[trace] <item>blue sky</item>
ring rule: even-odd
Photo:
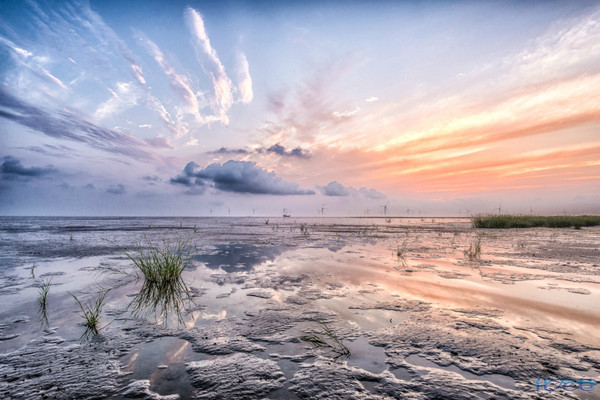
[[[295,2],[32,1],[4,1],[0,6],[0,215],[271,215],[278,215],[285,206],[296,215],[314,215],[325,206],[326,215],[381,215],[385,204],[394,215],[461,214],[492,211],[502,202],[504,210],[518,212],[600,212],[600,99],[600,1],[496,2],[411,1]]]

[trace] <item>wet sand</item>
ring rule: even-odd
[[[468,219],[416,218],[305,218],[189,218],[57,219],[49,218],[0,218],[0,396],[4,398],[204,398],[355,399],[600,398],[600,387],[558,388],[556,380],[545,390],[535,383],[540,379],[599,380],[600,369],[600,228],[566,229],[474,230]],[[136,271],[122,251],[146,239],[158,244],[163,239],[191,241],[191,263],[182,275],[193,296],[182,313],[157,321],[156,314],[135,315],[129,306],[144,281],[129,279]],[[100,335],[81,341],[84,329],[71,293],[86,301],[102,288],[110,288],[101,318]],[[317,347],[300,338],[313,334],[332,343],[323,329],[329,329],[351,353],[340,357],[335,345]],[[38,301],[40,284],[51,279],[46,321],[40,318]],[[464,253],[478,240],[482,247],[480,258],[469,259]],[[130,274],[106,273],[108,269]]]

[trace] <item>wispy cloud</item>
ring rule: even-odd
[[[48,92],[51,92],[50,88],[57,87],[67,92],[71,91],[70,87],[57,77],[47,70],[44,64],[47,62],[45,58],[41,57],[36,57],[32,51],[25,50],[7,38],[0,36],[0,44],[7,48],[13,59],[23,70],[21,71],[27,71],[33,76],[37,78],[46,85],[50,84],[49,87],[44,89]]]
[[[188,7],[185,12],[186,19],[192,36],[192,43],[196,51],[196,55],[204,70],[210,77],[212,82],[214,94],[214,100],[213,107],[220,120],[225,124],[229,123],[228,112],[232,105],[239,102],[247,104],[251,102],[254,96],[249,64],[246,55],[242,52],[238,52],[237,63],[237,69],[238,87],[236,88],[227,73],[224,66],[219,57],[216,50],[212,45],[202,17],[195,9]],[[238,96],[234,96],[237,92]]]
[[[119,52],[129,65],[131,73],[134,77],[141,85],[145,85],[146,81],[142,67],[126,44],[118,36],[104,21],[103,19],[88,6],[85,6],[81,8],[82,13],[92,25],[97,32],[107,41],[109,45],[118,48]],[[83,22],[84,26],[89,26],[84,19]]]
[[[95,116],[99,121],[105,118],[114,116],[116,114],[121,113],[139,104],[139,102],[143,97],[143,92],[137,87],[131,83],[123,82],[117,82],[115,90],[109,89],[111,94],[111,98],[99,106],[95,113]]]
[[[244,53],[240,52],[238,55],[238,86],[240,94],[240,101],[243,103],[250,103],[254,98],[252,83],[252,78],[250,74],[249,65],[248,61]]]
[[[186,112],[194,116],[196,122],[201,123],[205,122],[204,118],[200,113],[200,105],[196,93],[192,90],[190,78],[186,75],[177,73],[167,60],[164,54],[158,46],[141,32],[136,31],[136,36],[142,45],[147,49],[150,54],[162,69],[165,74],[170,78],[172,86],[186,104]]]
[[[283,180],[273,172],[268,172],[252,162],[230,160],[223,164],[211,164],[200,170],[200,166],[194,162],[188,163],[181,174],[176,177],[171,179],[170,183],[183,185],[191,188],[198,189],[202,192],[207,182],[212,183],[216,189],[226,192],[257,194],[284,195],[311,195],[316,193],[311,190],[301,189],[298,184],[288,182]]]
[[[160,136],[159,136],[149,139],[145,139],[145,142],[149,144],[151,146],[155,148],[175,149],[173,148],[175,148],[170,142],[168,138]]]
[[[360,109],[344,100],[343,91],[338,84],[354,69],[360,64],[354,55],[347,55],[321,64],[312,70],[296,87],[281,89],[270,94],[268,100],[269,111],[272,115],[271,119],[266,121],[261,129],[267,136],[269,140],[287,145],[310,144],[314,143],[335,145],[337,141],[343,140],[351,136],[347,130],[342,129],[355,119]]]
[[[233,86],[231,80],[226,74],[225,69],[218,56],[216,51],[212,46],[209,38],[205,29],[204,22],[200,14],[189,6],[186,10],[186,18],[190,26],[190,28],[199,60],[201,61],[200,50],[207,56],[203,65],[206,72],[211,76],[212,80],[215,98],[218,112],[224,123],[228,124],[227,112],[234,102],[233,97]]]
[[[101,127],[84,119],[70,110],[63,110],[53,114],[40,108],[29,104],[15,97],[6,91],[4,87],[0,85],[0,104],[6,111],[0,111],[0,117],[11,120],[53,138],[60,138],[85,143],[93,148],[130,157],[141,161],[160,160],[159,158],[143,149],[146,144],[132,136]]]
[[[53,157],[66,158],[73,157],[76,155],[76,151],[72,148],[67,146],[61,145],[53,145],[45,144],[40,146],[36,146],[16,147],[20,150],[25,150]]]

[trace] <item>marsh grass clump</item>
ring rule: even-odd
[[[402,245],[398,245],[395,253],[397,259],[403,266],[407,266],[406,256],[407,250],[407,240],[404,240],[404,241]]]
[[[153,281],[145,280],[140,290],[135,296],[129,306],[132,310],[132,315],[136,317],[154,313],[157,319],[162,319],[165,324],[167,323],[167,318],[172,312],[176,315],[179,323],[184,323],[185,300],[192,302],[192,294],[189,288],[181,278],[173,281]]]
[[[162,318],[165,324],[169,313],[173,312],[177,315],[179,323],[183,322],[184,303],[186,299],[191,302],[191,292],[181,276],[183,271],[187,266],[190,260],[190,241],[179,240],[173,243],[164,239],[161,245],[156,245],[147,239],[144,247],[139,243],[135,252],[125,252],[126,256],[134,263],[144,280],[141,289],[135,296],[130,304],[133,316],[140,316],[144,314],[154,313],[157,318]]]
[[[310,235],[309,234],[308,226],[305,224],[301,224],[300,226],[300,230],[302,234],[302,235],[306,236]]]
[[[100,321],[100,317],[105,301],[106,296],[110,290],[109,289],[99,291],[97,298],[90,300],[84,304],[73,294],[69,293],[75,300],[79,306],[82,313],[81,315],[85,321],[81,324],[86,328],[80,339],[80,340],[89,339],[98,335],[99,331],[105,327],[99,327]]]
[[[42,279],[40,288],[39,289],[39,295],[38,300],[40,317],[41,323],[43,328],[49,325],[47,312],[48,296],[50,290],[51,282],[51,278],[47,280]]]
[[[300,340],[309,343],[315,347],[328,349],[334,355],[334,359],[337,359],[341,357],[349,357],[351,354],[350,350],[346,347],[341,339],[337,335],[334,330],[327,325],[324,321],[319,322],[321,334],[316,334],[312,333],[300,337]]]
[[[552,228],[574,228],[579,229],[583,227],[600,225],[600,216],[585,215],[577,216],[542,216],[520,215],[481,215],[473,217],[472,221],[475,228],[494,229],[525,228],[545,227]]]
[[[159,283],[172,282],[179,280],[183,271],[189,263],[189,241],[183,241],[179,240],[174,243],[164,240],[161,246],[153,244],[150,240],[146,238],[146,247],[138,243],[135,253],[125,252],[125,255],[131,260],[141,273],[146,281]]]
[[[481,260],[481,239],[482,241],[481,235],[477,235],[477,236],[470,244],[468,249],[464,251],[464,253],[468,260],[472,262],[479,261]]]
[[[38,301],[40,308],[46,309],[47,305],[48,294],[49,294],[51,283],[51,278],[46,281],[46,280],[42,279],[41,284],[39,290],[39,296]]]

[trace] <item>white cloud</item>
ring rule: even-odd
[[[139,41],[144,45],[151,55],[163,70],[163,71],[171,80],[171,82],[176,91],[184,101],[186,105],[186,112],[194,116],[195,120],[202,124],[205,120],[200,113],[199,109],[200,109],[199,103],[195,93],[192,89],[189,77],[185,75],[178,74],[172,66],[167,61],[164,54],[156,44],[140,32],[136,32],[136,35]]]
[[[360,107],[355,107],[354,109],[340,112],[336,111],[332,112],[333,116],[340,119],[349,118],[355,115],[360,111]]]
[[[132,83],[124,82],[117,82],[116,86],[116,90],[108,89],[111,94],[111,98],[99,106],[95,113],[95,117],[100,120],[111,117],[137,105],[142,96],[141,90]]]
[[[226,74],[225,69],[218,56],[216,51],[212,46],[205,29],[204,22],[200,14],[189,6],[186,10],[186,16],[190,26],[191,32],[195,40],[195,46],[197,55],[200,61],[200,49],[209,58],[204,64],[204,69],[211,76],[212,80],[218,113],[224,123],[228,124],[227,112],[233,103],[233,86],[231,80]]]
[[[245,54],[240,52],[238,56],[238,86],[240,94],[240,101],[245,104],[250,103],[253,99],[252,77],[251,77],[249,69],[249,65]]]

